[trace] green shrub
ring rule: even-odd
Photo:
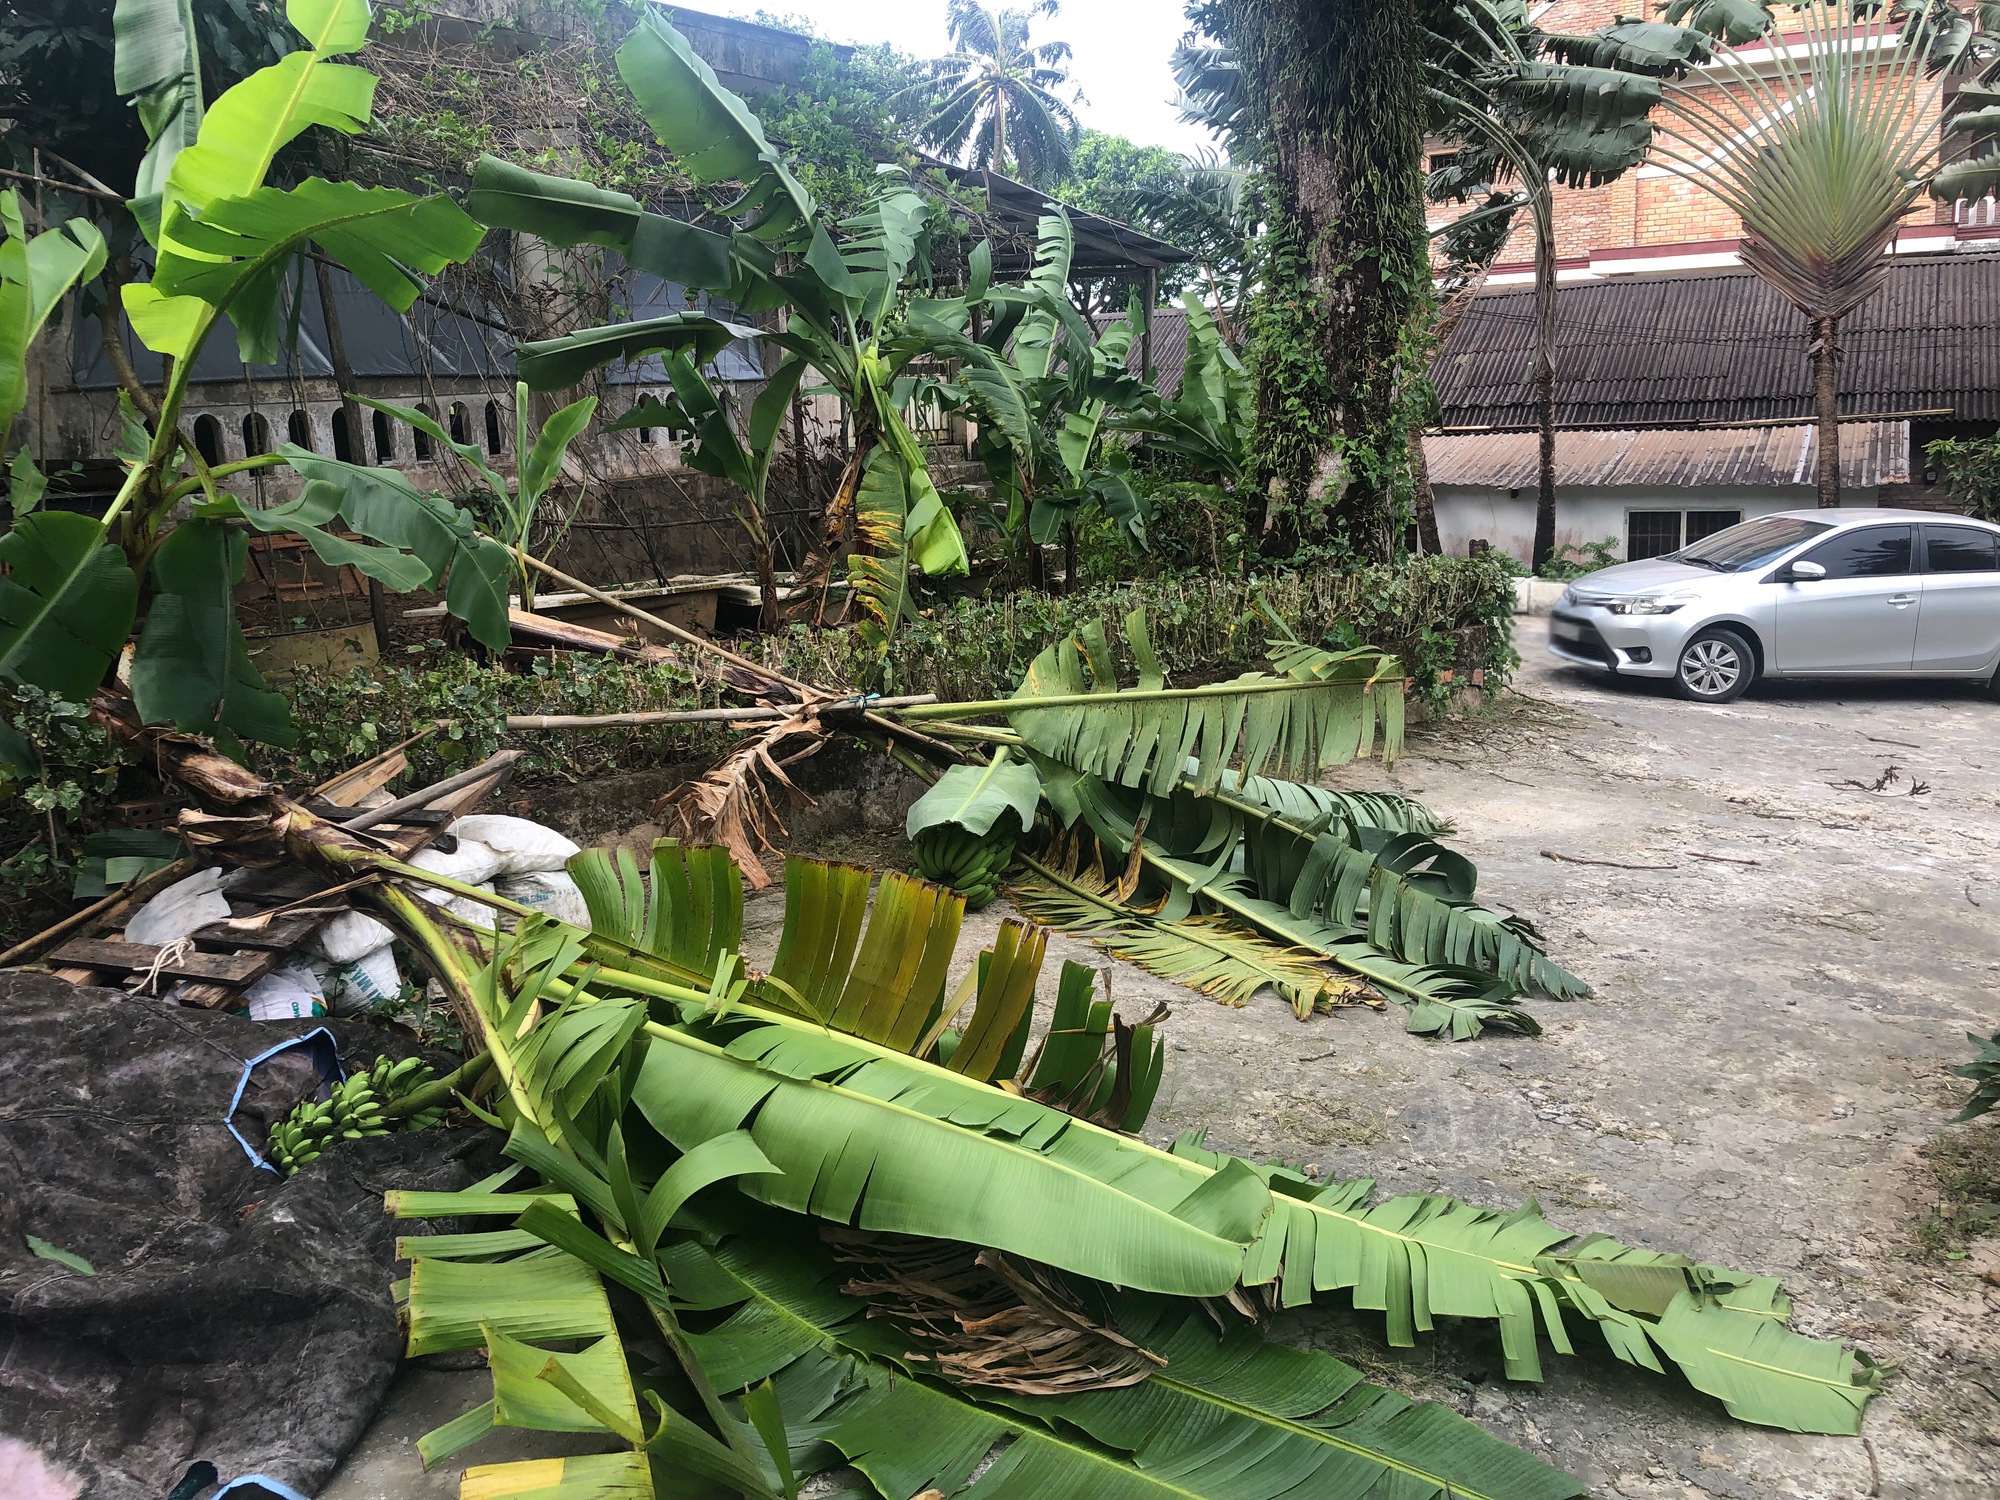
[[[1424,556],[1391,567],[1283,572],[1245,579],[1194,573],[1087,589],[1063,597],[1028,591],[941,604],[899,630],[884,670],[870,682],[868,650],[853,631],[796,625],[738,647],[800,680],[970,701],[1010,694],[1032,658],[1053,640],[1096,618],[1106,623],[1122,654],[1118,622],[1134,608],[1144,607],[1157,651],[1180,683],[1212,680],[1263,666],[1271,628],[1257,609],[1261,598],[1306,640],[1382,646],[1399,654],[1420,698],[1442,702],[1444,670],[1463,676],[1480,667],[1496,686],[1518,662],[1511,645],[1512,582],[1499,560]],[[712,707],[734,702],[705,666],[648,665],[571,653],[536,657],[525,672],[500,671],[436,643],[370,669],[302,669],[288,685],[300,739],[290,752],[263,752],[260,769],[295,786],[313,784],[400,741],[436,719],[443,727],[410,749],[409,787],[443,777],[509,744],[528,752],[516,775],[520,783],[579,782],[619,771],[682,764],[715,756],[736,738],[728,724],[507,733],[509,714],[589,715]]]
[[[9,689],[3,713],[29,747],[34,766],[0,770],[0,948],[10,947],[55,919],[66,906],[85,835],[106,825],[109,807],[130,790],[125,783],[139,756],[129,747],[115,742],[88,718],[88,708],[26,685]]]

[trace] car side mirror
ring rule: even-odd
[[[1806,582],[1822,580],[1826,577],[1826,570],[1823,565],[1809,560],[1800,560],[1792,563],[1783,572],[1783,582]]]

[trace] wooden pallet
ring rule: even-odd
[[[347,886],[298,867],[263,872],[228,893],[231,917],[193,932],[188,952],[163,958],[164,947],[126,942],[115,936],[127,914],[118,906],[107,910],[104,920],[53,949],[46,957],[57,975],[73,983],[139,989],[153,976],[155,988],[165,991],[168,979],[179,983],[182,1003],[210,1009],[223,1008],[268,974],[337,913],[327,908],[347,909]],[[439,836],[439,828],[473,811],[507,781],[512,766],[502,766],[493,775],[371,830],[397,859],[406,860]],[[334,800],[345,795],[357,801],[389,778],[375,779],[372,762],[318,789],[320,799],[334,802],[333,810],[351,809],[353,804]],[[377,760],[403,759],[393,750]]]

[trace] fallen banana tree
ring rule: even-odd
[[[1228,1311],[1334,1302],[1381,1313],[1389,1342],[1409,1346],[1447,1317],[1493,1324],[1512,1378],[1538,1379],[1543,1355],[1593,1348],[1645,1370],[1678,1373],[1743,1419],[1799,1431],[1854,1432],[1880,1375],[1863,1357],[1789,1328],[1789,1304],[1775,1281],[1554,1228],[1531,1206],[1506,1214],[1429,1194],[1374,1201],[1371,1183],[1327,1184],[1180,1140],[1167,1150],[1138,1138],[1163,1065],[1156,1034],[1110,1016],[1086,969],[1065,966],[1051,1028],[1033,1035],[1042,932],[1015,921],[969,966],[954,963],[964,904],[952,891],[894,874],[873,894],[861,868],[793,860],[777,957],[766,975],[741,960],[743,879],[724,849],[661,842],[649,864],[592,850],[571,862],[592,918],[588,932],[392,860],[186,736],[151,734],[162,767],[217,808],[188,819],[216,850],[377,878],[358,892],[423,958],[490,1051],[495,1090],[481,1110],[525,1176],[443,1196],[391,1195],[398,1214],[495,1217],[502,1228],[403,1241],[411,1352],[486,1347],[494,1399],[423,1439],[425,1457],[441,1462],[496,1426],[601,1434],[610,1452],[467,1471],[464,1496],[682,1494],[692,1474],[739,1495],[792,1496],[806,1472],[848,1461],[887,1494],[957,1488],[999,1448],[984,1494],[1571,1496],[1578,1485],[1449,1413],[1382,1392],[1336,1361],[1274,1346]],[[512,936],[471,928],[413,893],[416,882],[472,896],[522,919]],[[633,1341],[664,1343],[680,1369],[671,1381],[633,1380]],[[934,1272],[993,1310],[961,1327]]]

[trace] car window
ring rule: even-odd
[[[1839,535],[1804,554],[1800,561],[1811,561],[1824,567],[1828,580],[1894,576],[1912,574],[1912,528],[1908,524],[1865,527]]]
[[[1725,572],[1736,572],[1757,567],[1832,527],[1830,523],[1794,517],[1775,516],[1757,519],[1723,529],[1674,554],[1675,559]]]
[[[1927,525],[1925,529],[1925,570],[1932,574],[1993,571],[2000,570],[2000,535],[1975,528]]]

